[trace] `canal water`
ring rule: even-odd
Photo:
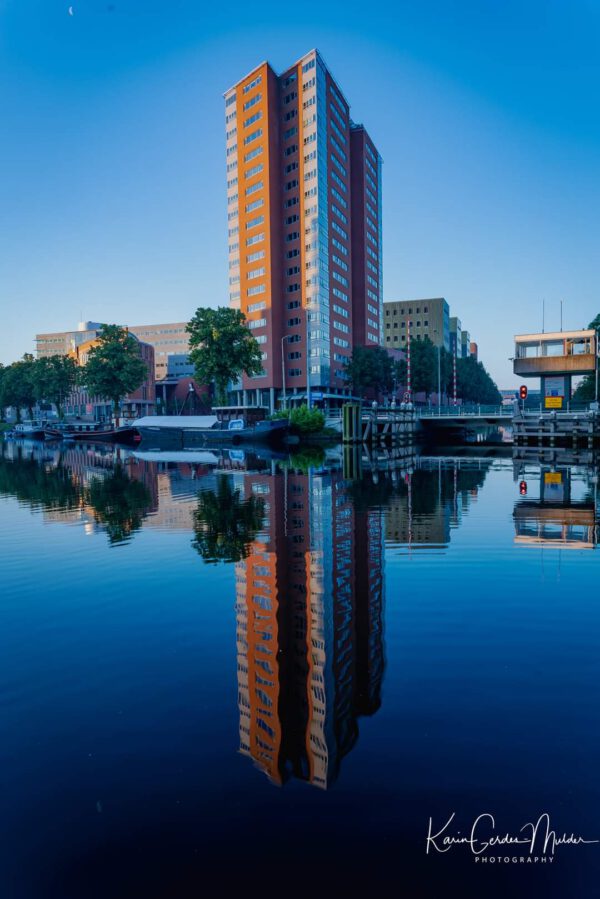
[[[600,840],[598,760],[600,756],[600,570],[594,469],[559,458],[425,455],[349,463],[338,450],[273,459],[233,451],[176,456],[84,446],[65,448],[4,442],[0,459],[0,542],[2,553],[0,744],[1,842],[0,896],[10,899],[182,898],[235,891],[240,895],[390,895],[434,899],[445,896],[590,897],[598,894],[600,843],[543,846],[547,827],[543,818],[534,843],[481,847],[494,834],[523,838],[546,812],[552,831]],[[465,837],[480,816],[473,843],[443,843],[444,836]]]

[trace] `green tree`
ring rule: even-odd
[[[21,422],[21,408],[26,407],[31,418],[33,418],[33,411],[36,401],[34,372],[37,362],[31,354],[25,354],[21,360],[13,363],[4,370],[2,378],[2,397],[4,405],[14,407],[17,421]]]
[[[414,393],[424,392],[430,393],[437,389],[437,349],[429,337],[419,340],[411,337],[410,347],[411,355],[411,388]],[[406,385],[407,377],[407,360],[402,360],[396,364],[396,377],[401,384]]]
[[[144,519],[151,509],[152,499],[150,492],[144,484],[129,477],[122,465],[117,465],[108,476],[94,476],[84,491],[84,500],[92,509],[96,522],[106,531],[110,544],[116,544],[124,542],[136,531],[140,529]]]
[[[572,398],[574,402],[588,403],[595,401],[595,372],[584,377],[574,393]],[[600,313],[589,323],[588,328],[595,330],[598,336],[600,329]]]
[[[55,468],[31,458],[8,459],[4,453],[4,447],[0,444],[0,495],[17,497],[21,502],[26,503],[32,508],[66,511],[78,508],[81,498],[81,491],[70,469],[59,463]]]
[[[77,381],[78,369],[76,361],[69,356],[57,355],[48,356],[38,359],[33,370],[34,389],[37,400],[52,403],[56,406],[59,419],[63,419],[63,403],[72,391]]]
[[[98,342],[89,350],[87,362],[80,371],[80,380],[90,395],[104,398],[112,401],[115,418],[118,415],[120,402],[124,397],[138,389],[148,376],[148,368],[146,362],[142,359],[138,342],[126,329],[116,325],[104,325],[98,337]]]
[[[198,498],[198,506],[194,514],[194,524],[195,538],[192,544],[205,561],[210,562],[226,561],[235,562],[247,557],[251,543],[262,526],[264,514],[264,503],[261,498],[253,495],[244,500],[239,489],[233,487],[230,477],[226,475],[219,475],[217,482],[217,491],[202,491]]]
[[[457,388],[458,396],[462,398],[463,402],[469,402],[493,405],[499,405],[503,399],[495,383],[481,362],[472,357],[457,359]]]
[[[238,380],[243,373],[249,376],[262,374],[262,352],[259,345],[247,327],[245,316],[241,311],[223,307],[215,309],[199,307],[185,329],[189,332],[190,357],[195,368],[195,376],[200,383],[209,384],[214,381],[216,387],[217,403],[226,404],[226,390],[228,382]]]
[[[370,388],[378,392],[392,390],[394,378],[394,363],[388,352],[382,347],[374,347],[354,346],[350,360],[346,364],[345,369],[354,392],[359,395]]]

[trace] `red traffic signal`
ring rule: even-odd
[[[525,400],[527,398],[528,390],[527,386],[525,385],[521,385],[519,391],[519,396],[521,400]]]
[[[520,495],[524,496],[527,495],[527,482],[523,480],[522,480],[519,485],[519,489]]]

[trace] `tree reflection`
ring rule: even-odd
[[[233,487],[231,480],[226,474],[218,477],[216,491],[204,491],[198,495],[198,506],[194,513],[194,526],[195,536],[192,545],[206,562],[216,562],[220,561],[236,562],[247,557],[250,545],[262,527],[264,514],[264,501],[253,495],[244,500],[239,489]]]
[[[81,490],[73,479],[71,471],[68,467],[44,465],[33,459],[20,459],[13,461],[0,457],[0,495],[12,496],[34,508],[41,508],[45,510],[71,510],[77,508],[81,501]]]
[[[105,530],[111,545],[124,542],[135,532],[141,528],[144,519],[152,507],[152,497],[146,486],[139,481],[130,479],[122,465],[117,465],[108,476],[94,476],[84,491],[84,500],[92,511],[96,522]]]

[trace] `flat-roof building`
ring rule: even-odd
[[[350,392],[344,368],[355,344],[376,346],[383,344],[381,209],[381,157],[363,125],[352,123],[348,102],[317,50],[311,51],[279,75],[264,61],[225,93],[226,159],[230,305],[244,312],[248,325],[262,349],[263,370],[261,375],[243,378],[237,389],[236,402],[274,407],[284,392],[304,395],[308,387],[321,397],[346,395]]]
[[[189,342],[185,322],[127,326],[128,330],[143,342],[151,345],[154,349],[155,381],[170,380],[193,376],[194,370],[189,358]],[[76,329],[69,331],[36,334],[37,357],[47,356],[55,354],[66,355],[72,352],[81,344],[95,338],[102,327],[100,322],[87,321],[79,323]]]
[[[404,349],[407,342],[408,324],[410,321],[410,334],[412,339],[423,339],[427,336],[434,345],[450,350],[450,327],[449,306],[445,298],[431,298],[397,301],[385,301],[384,306],[384,346],[396,349]]]

